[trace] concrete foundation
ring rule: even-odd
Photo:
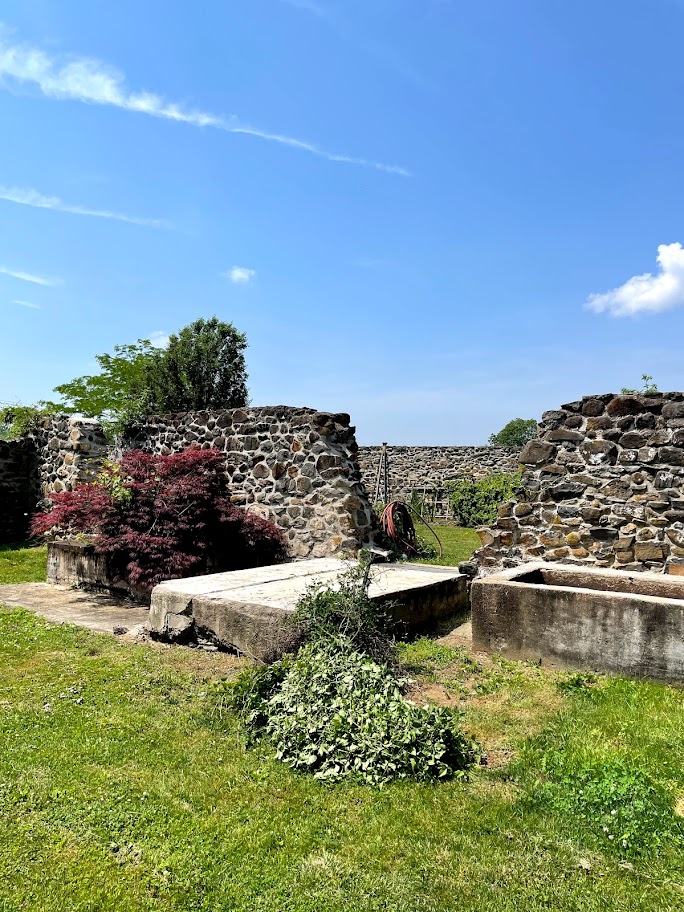
[[[473,647],[484,651],[556,665],[672,681],[684,681],[684,580],[650,573],[636,573],[544,563],[527,563],[516,568],[473,581],[471,592]]]
[[[206,637],[262,661],[273,661],[292,645],[292,631],[287,622],[304,590],[315,584],[334,585],[339,575],[349,569],[352,562],[328,558],[324,558],[165,582],[153,588],[149,620],[150,632],[160,638],[183,642],[197,636]],[[441,618],[463,614],[467,609],[466,577],[453,568],[435,567],[412,564],[385,564],[372,567],[369,591],[370,598],[386,604],[391,614],[407,628],[413,630],[431,625]]]

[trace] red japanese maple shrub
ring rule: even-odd
[[[223,455],[214,450],[203,450],[195,447],[176,454],[157,456],[138,451],[128,451],[119,462],[107,465],[95,483],[78,485],[74,491],[54,494],[50,511],[33,516],[31,529],[34,535],[51,534],[66,538],[78,532],[91,536],[98,551],[109,554],[113,570],[138,590],[149,590],[161,580],[277,563],[285,559],[285,545],[281,531],[274,525],[237,507],[230,502]]]

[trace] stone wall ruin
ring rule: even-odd
[[[138,448],[161,455],[179,451],[192,444],[219,450],[225,454],[233,502],[275,523],[284,531],[290,555],[295,558],[331,556],[354,552],[368,539],[372,526],[372,510],[362,483],[357,461],[358,448],[349,415],[283,406],[267,406],[212,412],[200,412],[149,418],[128,430],[123,442],[126,448]]]
[[[41,420],[39,428],[28,437],[35,450],[38,468],[40,493],[44,499],[55,493],[72,490],[76,484],[93,481],[109,454],[110,449],[100,424],[92,419],[63,416],[52,416]]]
[[[232,502],[273,522],[283,530],[291,558],[332,556],[355,552],[369,537],[373,523],[371,507],[362,484],[356,458],[355,431],[347,414],[320,412],[313,409],[275,406],[151,417],[127,430],[122,442],[123,449],[139,448],[158,455],[181,451],[191,445],[219,449],[225,456]],[[106,458],[113,454],[98,423],[89,419],[58,416],[43,419],[36,431],[22,440],[0,444],[0,541],[17,541],[26,536],[30,514],[52,494],[73,489],[77,483],[93,481]]]
[[[416,491],[436,500],[438,515],[445,515],[448,511],[445,494],[445,483],[460,477],[468,476],[478,480],[493,473],[513,473],[519,470],[520,447],[468,446],[388,446],[390,493],[392,498],[410,501],[412,492]],[[359,447],[359,464],[366,490],[373,496],[382,447],[376,446]]]
[[[684,574],[684,392],[639,395],[604,394],[585,397],[544,413],[537,438],[526,445],[519,457],[525,469],[517,499],[502,506],[495,526],[479,531],[482,547],[473,555],[483,573],[529,561],[557,561],[636,571],[648,570]]]

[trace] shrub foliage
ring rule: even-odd
[[[73,490],[52,495],[52,508],[33,517],[32,534],[65,537],[81,534],[92,536],[98,551],[111,555],[113,569],[138,590],[149,590],[161,580],[275,563],[284,559],[284,542],[280,530],[271,523],[236,507],[230,501],[222,455],[216,451],[190,448],[182,452],[165,456],[152,455],[139,451],[128,451],[119,462],[107,464],[95,484],[80,484]]]
[[[353,777],[377,786],[396,778],[442,779],[465,775],[469,766],[478,758],[478,745],[459,728],[460,715],[452,709],[418,706],[403,695],[410,680],[401,675],[392,659],[386,616],[372,613],[374,607],[367,594],[367,576],[351,569],[336,590],[310,590],[302,599],[294,618],[297,627],[308,639],[295,657],[288,656],[273,665],[246,671],[235,681],[218,684],[220,697],[239,714],[251,740],[265,740],[272,745],[276,758],[298,771],[304,771],[331,782]]]
[[[498,507],[513,497],[516,488],[522,481],[519,473],[497,473],[478,480],[469,477],[465,477],[448,483],[449,499],[454,518],[461,526],[470,528],[491,524],[496,520]]]

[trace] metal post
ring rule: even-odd
[[[389,501],[389,472],[387,448],[387,442],[382,443],[376,479],[374,498],[374,503],[380,501],[386,505]]]

